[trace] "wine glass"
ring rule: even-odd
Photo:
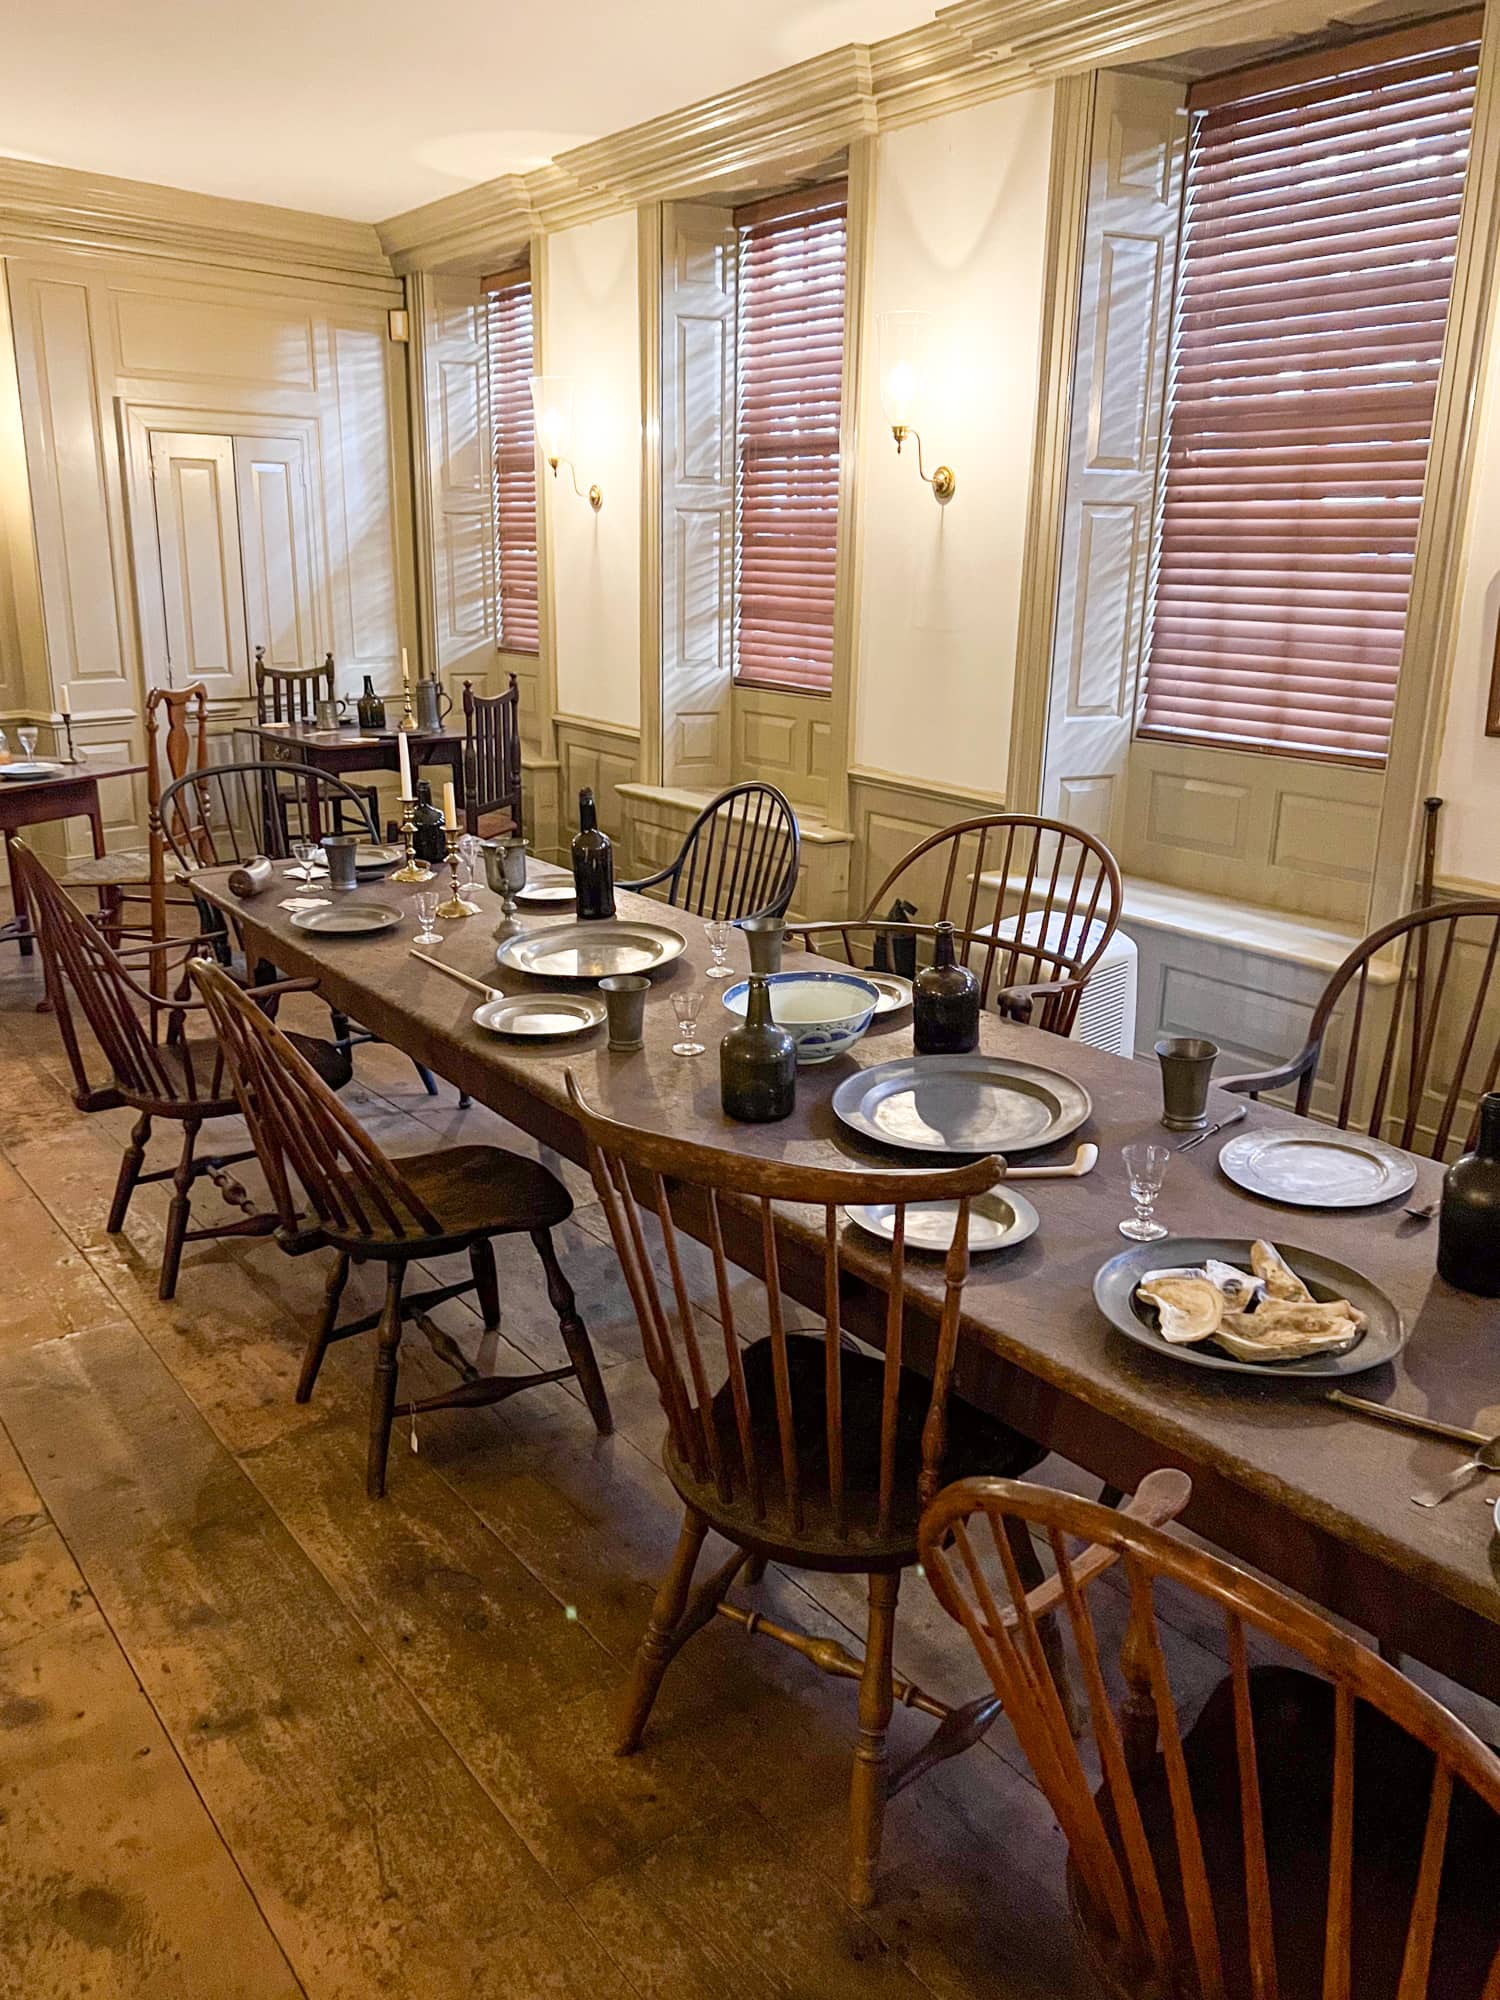
[[[457,853],[459,861],[459,892],[462,897],[478,886],[482,874],[480,841],[477,836],[466,833],[461,835],[457,843]]]
[[[17,735],[20,745],[23,759],[28,762],[34,759],[38,741],[38,729],[34,726],[24,726],[17,729]]]
[[[420,927],[415,937],[415,942],[424,945],[441,944],[444,935],[436,928],[436,913],[441,897],[438,889],[420,889],[414,899],[415,907]]]
[[[1119,1224],[1120,1233],[1130,1239],[1142,1242],[1156,1241],[1170,1233],[1166,1226],[1153,1217],[1154,1205],[1161,1191],[1171,1152],[1168,1146],[1142,1142],[1122,1148],[1122,1154],[1136,1211],[1135,1216]]]
[[[316,843],[303,839],[295,839],[290,842],[292,858],[295,865],[289,872],[305,882],[310,883],[313,877],[315,860],[319,854],[319,849]]]
[[[732,969],[727,962],[727,950],[731,927],[725,920],[705,921],[704,930],[713,961],[706,972],[706,977],[713,979],[724,979],[732,976]]]
[[[697,1026],[700,1007],[700,996],[695,989],[673,990],[671,997],[679,1038],[672,1046],[672,1053],[682,1057],[696,1056],[705,1052],[705,1044],[697,1037]]]

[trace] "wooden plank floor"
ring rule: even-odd
[[[387,1501],[362,1497],[367,1343],[336,1346],[310,1406],[292,1402],[300,1343],[322,1287],[321,1257],[290,1261],[264,1240],[189,1248],[176,1303],[154,1297],[164,1198],[144,1190],[120,1239],[102,1227],[128,1112],[81,1116],[70,1105],[54,1024],[34,1011],[38,980],[10,954],[0,979],[0,1198],[6,1305],[0,1353],[0,2000],[270,2000],[398,1995],[421,2000],[785,1995],[1068,2000],[1094,1991],[1077,1964],[1062,1893],[1063,1841],[1004,1726],[892,1806],[880,1906],[859,1917],[839,1892],[854,1690],[715,1624],[670,1673],[644,1751],[628,1761],[609,1755],[611,1707],[676,1531],[677,1510],[654,1457],[662,1427],[615,1261],[585,1179],[561,1249],[607,1374],[617,1434],[600,1442],[570,1388],[545,1388],[491,1411],[452,1413],[397,1432]],[[462,1136],[530,1144],[444,1087],[433,1101],[394,1050],[364,1048],[346,1102],[394,1152]],[[489,1364],[557,1354],[555,1325],[526,1242],[500,1245],[503,1335],[486,1337],[461,1301],[440,1310],[444,1327]],[[906,1581],[896,1666],[946,1697],[976,1692],[973,1659],[920,1580]],[[768,1611],[851,1642],[860,1594],[838,1578],[809,1587],[773,1570],[761,1590]],[[1174,1631],[1172,1670],[1187,1699],[1201,1698],[1222,1671],[1215,1634],[1186,1607]],[[897,1751],[917,1724],[898,1713]]]

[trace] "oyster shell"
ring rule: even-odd
[[[1160,1335],[1170,1344],[1193,1344],[1207,1339],[1216,1333],[1225,1310],[1225,1301],[1222,1293],[1203,1271],[1177,1269],[1146,1274],[1137,1287],[1138,1295],[1156,1308]]]
[[[1216,1342],[1237,1358],[1248,1361],[1289,1360],[1316,1353],[1344,1351],[1353,1346],[1362,1331],[1364,1316],[1343,1299],[1319,1303],[1268,1300],[1252,1313],[1225,1314],[1214,1334]]]
[[[1205,1274],[1224,1296],[1226,1312],[1242,1312],[1251,1310],[1266,1288],[1262,1280],[1229,1263],[1210,1258],[1204,1266]]]
[[[1312,1303],[1312,1295],[1301,1279],[1294,1273],[1274,1245],[1262,1239],[1252,1243],[1251,1254],[1252,1269],[1263,1284],[1270,1300]]]

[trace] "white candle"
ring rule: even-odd
[[[59,689],[60,710],[61,716],[65,719],[70,719],[71,715],[70,701],[66,685]]]
[[[407,732],[397,731],[401,796],[403,800],[414,799],[415,795],[408,747]]]
[[[404,688],[409,690],[410,679],[407,648],[403,647],[401,651],[401,669]]]
[[[443,786],[443,807],[445,824],[448,828],[456,830],[458,826],[455,785],[450,779]]]

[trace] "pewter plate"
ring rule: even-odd
[[[404,849],[400,845],[368,843],[356,848],[355,862],[357,874],[374,874],[394,865],[403,859]]]
[[[1154,1353],[1193,1367],[1218,1372],[1269,1378],[1345,1376],[1366,1372],[1392,1359],[1403,1347],[1407,1335],[1397,1308],[1382,1291],[1352,1269],[1319,1253],[1280,1245],[1281,1254],[1318,1301],[1344,1297],[1366,1315],[1367,1325],[1353,1347],[1342,1353],[1309,1355],[1281,1362],[1244,1362],[1209,1341],[1192,1346],[1168,1344],[1157,1332],[1153,1310],[1135,1297],[1137,1285],[1149,1271],[1202,1265],[1209,1257],[1250,1269],[1250,1239],[1193,1239],[1168,1236],[1152,1243],[1133,1245],[1106,1262],[1095,1275],[1094,1296],[1103,1314],[1118,1331]]]
[[[519,904],[531,906],[559,908],[576,902],[576,887],[569,879],[556,880],[542,880],[535,883],[528,883],[526,887],[516,892],[516,900]]]
[[[1025,1152],[1073,1133],[1090,1115],[1091,1101],[1083,1087],[1055,1070],[1005,1059],[968,1054],[914,1057],[881,1064],[844,1079],[831,1099],[834,1112],[850,1129],[886,1145],[912,1151],[954,1153]]]
[[[371,935],[397,927],[402,921],[402,911],[392,906],[373,902],[341,901],[311,909],[293,912],[290,920],[293,927],[322,935],[343,936]]]
[[[912,1000],[912,981],[896,973],[861,969],[858,975],[876,988],[880,998],[875,1010],[875,1018],[881,1018],[910,1005]]]
[[[0,778],[19,781],[31,781],[61,775],[64,767],[58,762],[32,759],[28,760],[19,760],[7,765],[0,765]]]
[[[539,977],[571,979],[595,979],[608,975],[645,973],[673,961],[687,948],[682,934],[658,924],[624,921],[592,921],[517,932],[502,943],[496,951],[497,963],[509,970]]]
[[[1036,1232],[1040,1221],[1036,1210],[1024,1196],[996,1189],[971,1200],[968,1245],[973,1255],[993,1251],[1024,1241]],[[958,1207],[957,1201],[910,1202],[906,1209],[905,1241],[907,1248],[946,1254],[953,1240]],[[850,1206],[844,1211],[850,1219],[888,1243],[894,1241],[895,1203]]]
[[[1377,1139],[1329,1128],[1313,1132],[1244,1133],[1230,1140],[1221,1148],[1217,1162],[1228,1178],[1249,1192],[1290,1205],[1323,1208],[1352,1208],[1376,1204],[1406,1194],[1417,1182],[1417,1164],[1405,1154]]]
[[[560,1038],[588,1032],[606,1019],[605,1002],[593,996],[564,994],[528,994],[496,997],[479,1005],[471,1016],[476,1026],[506,1036],[526,1038]]]

